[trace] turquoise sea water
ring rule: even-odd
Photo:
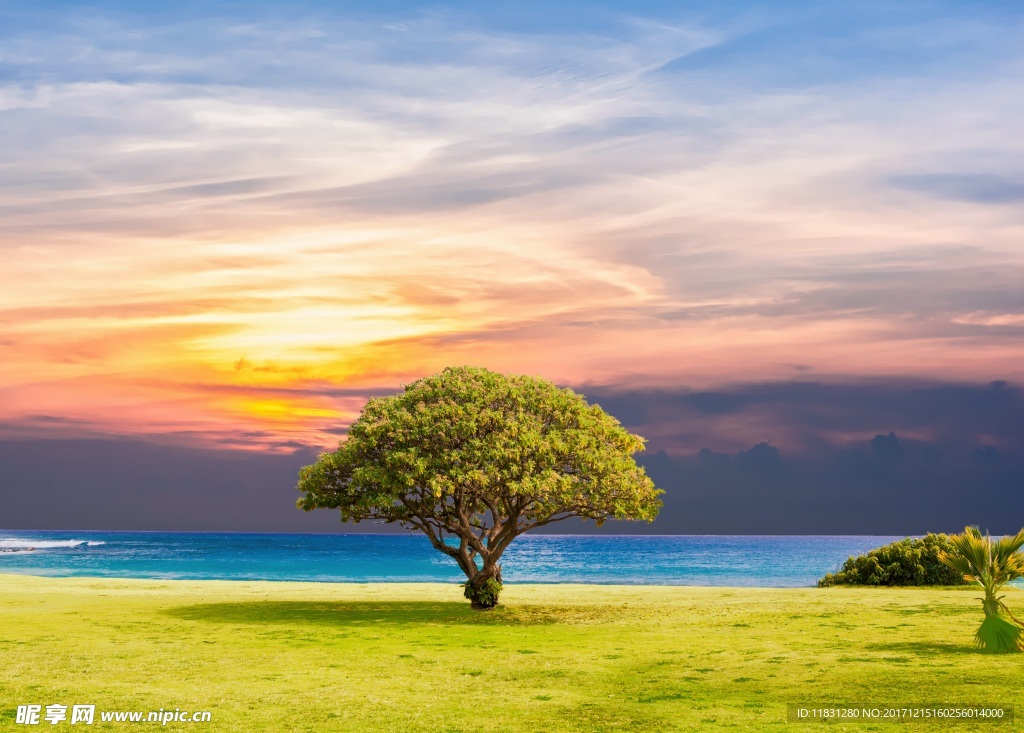
[[[83,576],[148,578],[373,582],[461,581],[462,577],[455,563],[432,548],[425,537],[410,535],[356,534],[279,534],[46,531],[0,531],[0,572],[53,576]],[[822,574],[837,569],[847,557],[900,538],[882,536],[614,536],[542,535],[519,537],[502,558],[505,582],[578,583],[788,587],[812,586]]]

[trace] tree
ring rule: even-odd
[[[982,587],[985,595],[982,601],[985,617],[975,636],[978,645],[992,652],[1008,652],[1024,650],[1024,639],[1022,635],[1024,624],[1014,617],[998,592],[1007,582],[1024,577],[1024,555],[1020,551],[1024,544],[1024,528],[1013,537],[1001,537],[994,540],[989,536],[983,536],[977,526],[965,527],[964,534],[950,536],[951,551],[940,554],[940,559],[952,568],[964,574],[966,579]]]
[[[477,608],[494,608],[501,590],[501,557],[517,535],[571,517],[594,520],[599,527],[608,519],[653,521],[661,505],[658,490],[632,456],[643,449],[644,439],[630,433],[597,405],[588,405],[582,396],[538,378],[495,373],[482,368],[457,367],[407,385],[401,394],[369,400],[336,451],[321,454],[315,463],[300,470],[298,507],[307,511],[320,508],[339,508],[342,521],[380,520],[423,532],[437,550],[453,558],[466,575],[465,594]]]

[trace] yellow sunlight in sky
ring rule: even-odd
[[[831,86],[756,83],[742,77],[670,71],[673,61],[729,39],[699,29],[639,24],[619,39],[571,35],[547,46],[514,34],[449,29],[438,19],[449,61],[428,63],[386,53],[393,29],[353,22],[315,31],[304,54],[280,56],[296,83],[258,78],[239,83],[233,69],[248,67],[250,42],[268,48],[281,41],[272,27],[211,27],[205,81],[192,60],[142,43],[127,61],[94,49],[88,72],[0,86],[0,109],[18,114],[23,129],[0,169],[0,435],[135,435],[170,441],[274,450],[335,444],[367,398],[448,366],[466,364],[539,375],[576,388],[670,386],[679,389],[774,379],[901,377],[983,380],[1024,377],[1019,340],[1023,225],[1009,176],[994,156],[968,160],[969,150],[995,150],[1015,139],[1024,104],[1016,75],[989,75],[984,85],[954,76],[939,86],[866,76]],[[113,20],[108,40],[128,38]],[[351,42],[339,56],[331,34]]]

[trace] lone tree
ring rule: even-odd
[[[630,433],[597,405],[588,405],[582,396],[535,377],[495,373],[482,368],[458,367],[412,383],[401,394],[369,400],[336,451],[321,454],[315,464],[302,468],[297,489],[304,493],[297,506],[306,511],[321,508],[340,509],[341,521],[381,520],[424,532],[436,549],[454,559],[466,575],[465,594],[476,608],[494,608],[502,588],[500,558],[516,537],[535,528],[572,517],[594,520],[600,527],[608,518],[653,521],[661,505],[658,490],[632,456],[643,449],[644,439]]]

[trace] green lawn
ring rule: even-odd
[[[15,706],[27,703],[95,703],[98,710],[210,709],[213,723],[169,723],[166,728],[227,731],[519,731],[813,730],[822,724],[786,723],[786,703],[1024,703],[1024,656],[988,656],[972,647],[972,635],[981,618],[980,604],[971,589],[739,589],[668,587],[507,585],[499,610],[481,613],[471,610],[455,584],[342,584],[69,579],[0,575],[0,730],[144,730],[156,724],[106,723],[87,726],[15,726]],[[1022,724],[863,723],[830,725],[829,730],[1017,730]],[[1024,610],[1024,593],[1008,591],[1010,605]]]

